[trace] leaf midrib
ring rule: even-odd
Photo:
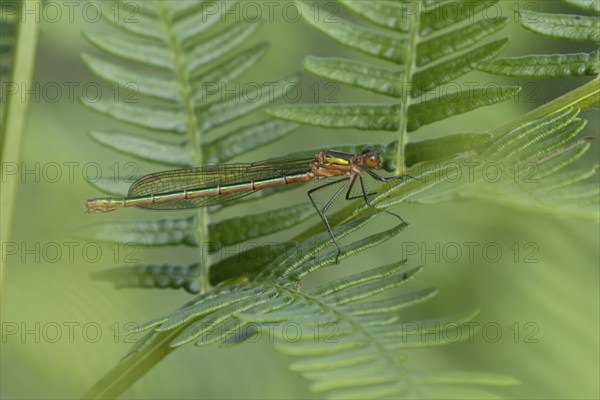
[[[181,99],[180,104],[184,112],[186,121],[186,132],[189,139],[192,165],[202,165],[203,159],[203,155],[201,150],[202,142],[199,130],[199,126],[195,111],[195,104],[193,96],[193,87],[186,66],[187,65],[185,55],[175,31],[171,17],[163,0],[155,0],[158,12],[158,16],[163,23],[163,27],[166,37],[166,43],[173,53],[174,72]],[[202,238],[208,237],[208,229],[209,217],[206,208],[199,208],[196,212],[196,229],[197,243],[201,242]],[[210,290],[208,264],[208,261],[200,264],[199,282],[200,284],[200,293],[205,293]],[[200,253],[200,259],[207,256]]]
[[[401,91],[400,104],[400,111],[399,116],[400,120],[400,124],[398,132],[398,143],[396,161],[396,175],[401,174],[405,167],[405,148],[409,140],[407,128],[408,128],[408,119],[411,96],[411,86],[408,82],[412,82],[413,76],[416,70],[417,62],[417,49],[420,37],[419,35],[422,4],[419,0],[416,5],[416,11],[409,21],[409,28],[405,61],[404,66],[404,74],[401,76],[404,82],[400,82]]]

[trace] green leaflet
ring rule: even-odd
[[[209,103],[201,105],[196,111],[196,115],[199,121],[201,121],[200,132],[205,132],[235,120],[285,95],[286,91],[290,89],[297,81],[297,76],[294,75],[277,82],[272,82],[268,87],[253,86],[251,90],[245,91],[242,99],[241,94],[228,98],[216,100]],[[253,100],[251,101],[240,101],[244,98]]]
[[[142,264],[137,264],[133,266],[119,267],[92,273],[92,279],[102,281],[112,282],[115,288],[159,288],[184,289],[188,292],[194,294],[199,293],[199,284],[198,277],[199,275],[198,264]]]
[[[216,328],[222,323],[229,320],[235,313],[243,311],[265,302],[269,300],[271,293],[266,291],[247,298],[243,301],[227,305],[220,309],[209,314],[186,326],[171,343],[172,347],[180,346],[200,338],[201,342],[205,334]]]
[[[408,16],[410,12],[414,12],[414,5],[402,2],[386,1],[368,2],[364,1],[338,0],[338,2],[354,12],[356,14],[375,24],[403,32],[408,31]]]
[[[457,28],[439,37],[430,38],[422,42],[418,45],[417,62],[418,67],[428,64],[448,55],[454,54],[471,46],[501,29],[508,23],[505,17],[497,20],[483,20],[464,26],[466,27]]]
[[[203,317],[208,316],[214,312],[227,307],[233,304],[243,303],[249,299],[262,297],[265,293],[269,294],[273,292],[272,289],[257,287],[243,288],[237,287],[238,290],[234,290],[233,286],[205,297],[201,295],[194,301],[175,311],[166,317],[165,320],[156,330],[160,332],[171,330],[185,323],[192,321],[192,323]]]
[[[485,19],[491,19],[481,12],[499,1],[497,0],[478,0],[470,1],[460,0],[458,1],[440,1],[424,6],[426,12],[422,14],[421,30],[421,34],[425,36],[444,28],[478,17]]]
[[[140,101],[134,97],[140,94],[147,95],[166,100],[175,101],[181,100],[176,83],[167,77],[144,71],[135,70],[117,63],[109,62],[91,55],[83,53],[81,57],[90,70],[103,79],[109,82],[113,82],[121,86],[125,95],[133,101]]]
[[[162,32],[156,29],[157,19],[154,8],[150,9],[144,8],[142,2],[137,3],[131,2],[99,2],[94,5],[102,10],[102,16],[105,21],[114,25],[114,27],[127,31],[138,36],[156,40],[161,40],[163,36]]]
[[[133,155],[139,158],[180,167],[186,167],[193,166],[187,141],[178,141],[158,139],[148,136],[117,132],[89,131],[90,136],[96,141],[110,148],[123,153]],[[233,158],[280,139],[296,128],[296,124],[278,120],[267,119],[256,123],[239,128],[216,139],[203,148],[204,159],[208,162],[221,163],[228,162]],[[123,193],[127,192],[126,188]]]
[[[185,218],[174,218],[146,221],[110,222],[103,222],[77,229],[72,233],[78,237],[93,240],[116,243],[133,244],[148,246],[183,245],[194,246],[198,246],[195,230],[195,217],[187,217]]]
[[[362,239],[356,241],[342,247],[342,253],[339,258],[342,260],[354,254],[379,245],[395,236],[409,225],[405,223],[400,223],[388,230],[382,231]],[[299,281],[308,274],[326,266],[335,264],[335,258],[332,254],[330,257],[321,259],[316,262],[309,262],[308,265],[302,265],[293,273],[287,275],[290,279]]]
[[[179,109],[175,107],[142,105],[137,102],[129,102],[125,100],[117,102],[110,98],[92,99],[82,98],[80,102],[92,110],[124,122],[155,130],[181,134],[186,133],[185,114]]]
[[[400,97],[401,93],[401,83],[402,75],[400,71],[395,71],[368,63],[360,61],[355,61],[342,58],[328,58],[308,56],[304,60],[304,68],[309,71],[317,75],[328,78],[335,81],[348,84],[353,86],[396,97]],[[351,2],[354,4],[365,4],[362,2]]]
[[[506,58],[492,61],[483,64],[478,68],[489,73],[507,76],[518,77],[554,78],[584,76],[594,76],[600,74],[600,63],[599,58],[600,50],[596,49],[595,51],[588,53],[533,55]],[[585,16],[522,11],[520,15],[521,23],[524,28],[536,33],[554,38],[596,43],[600,42],[600,21],[596,16]],[[572,0],[566,2],[597,14],[598,4],[592,4],[586,0]]]
[[[590,144],[588,140],[584,139],[578,141],[571,145],[560,149],[549,154],[540,159],[540,163],[536,172],[536,177],[544,178],[551,175],[573,163],[584,155],[587,150],[589,150]]]
[[[254,66],[266,54],[268,47],[268,43],[261,43],[248,49],[237,53],[225,59],[221,62],[207,70],[198,70],[193,77],[193,98],[197,101],[205,101],[208,96],[218,91],[222,85],[236,78]]]
[[[142,159],[159,162],[164,164],[178,166],[182,167],[187,166],[191,166],[190,151],[186,141],[179,141],[156,139],[149,136],[137,135],[121,132],[90,131],[89,133],[92,138],[99,143],[110,148],[123,153],[132,155]],[[124,193],[128,192],[125,189]]]
[[[382,31],[364,27],[353,23],[345,19],[334,16],[317,8],[312,8],[302,1],[295,2],[299,10],[305,21],[340,43],[347,46],[382,59],[393,61],[397,63],[403,62],[405,55],[405,49],[399,35],[392,35]]]
[[[541,139],[539,133],[543,132],[545,136],[549,136],[561,129],[575,119],[578,113],[578,110],[567,109],[531,122],[511,131],[507,132],[491,141],[482,152],[483,155],[498,154],[497,159],[502,159],[510,152],[514,152],[522,146],[526,145],[530,140],[537,140]]]
[[[210,283],[214,286],[226,280],[246,276],[252,276],[257,274],[267,265],[283,253],[296,246],[294,242],[286,242],[284,243],[274,243],[258,246],[249,246],[236,254],[223,259],[210,267]]]
[[[279,322],[292,320],[296,323],[300,320],[308,319],[309,321],[311,316],[315,317],[320,313],[320,308],[318,304],[305,304],[299,299],[294,299],[292,303],[279,308],[274,311],[263,307],[257,307],[258,312],[252,313],[247,313],[245,312],[238,315],[239,320],[246,321],[263,324],[269,322]],[[317,319],[320,323],[322,320],[319,315],[319,318],[313,318],[313,322]],[[302,303],[298,306],[296,306],[297,303]]]
[[[597,16],[585,16],[561,14],[554,14],[537,12],[532,15],[521,12],[523,19],[522,25],[527,29],[543,35],[559,39],[567,39],[577,41],[582,41],[595,43],[600,41],[600,21]]]
[[[417,97],[427,92],[464,75],[471,71],[479,64],[490,60],[494,58],[502,52],[508,43],[508,39],[502,39],[483,45],[473,50],[450,59],[428,67],[415,73],[411,87],[411,97]]]
[[[300,123],[332,128],[348,128],[368,130],[381,130],[394,131],[399,128],[399,106],[383,104],[333,104],[329,105],[289,105],[267,110],[269,114],[278,118]]]
[[[328,296],[339,292],[347,288],[348,288],[376,280],[377,281],[395,274],[405,268],[406,260],[402,260],[402,261],[355,274],[339,279],[321,286],[316,289],[312,292],[313,295],[321,297]]]
[[[204,159],[209,162],[221,163],[225,163],[238,156],[271,143],[282,138],[296,128],[296,124],[284,121],[272,119],[267,119],[256,123],[238,128],[221,136],[209,143],[204,148]]]
[[[276,278],[284,278],[289,279],[290,275],[301,273],[303,269],[310,268],[312,265],[325,259],[329,262],[335,258],[336,251],[331,242],[331,237],[328,231],[324,231],[320,228],[320,233],[310,237],[288,251],[282,254],[271,263],[273,267],[265,270],[257,276],[256,280],[260,282]],[[362,227],[375,216],[373,215],[366,215],[354,218],[342,225],[334,226],[332,230],[335,237],[339,240]]]
[[[547,159],[552,157],[552,152],[560,151],[561,146],[565,145],[585,128],[588,121],[576,119],[571,124],[567,125],[563,131],[544,141],[531,147],[519,155],[522,160],[535,161],[542,159]]]
[[[186,71],[193,76],[197,74],[199,69],[220,58],[227,55],[235,48],[241,44],[255,32],[260,27],[258,23],[243,22],[232,26],[222,30],[209,38],[202,37],[200,43],[190,42],[191,49],[187,50],[186,59]]]
[[[504,58],[483,64],[478,68],[483,71],[499,75],[515,77],[557,78],[564,77],[587,76],[594,76],[600,74],[600,66],[599,51],[589,53],[559,54],[527,56]]]
[[[211,7],[206,4],[200,4],[205,7],[198,12],[190,12],[190,8],[199,7],[191,1],[189,5],[184,2],[177,8],[171,8],[172,15],[182,15],[183,17],[174,27],[174,32],[181,42],[185,43],[200,37],[205,32],[218,23],[222,21],[227,12],[236,6],[237,0],[219,4],[219,7]]]
[[[380,293],[386,290],[400,286],[420,271],[420,268],[413,268],[402,273],[392,275],[386,279],[363,283],[346,287],[332,294],[325,296],[329,300],[341,305],[372,296]]]
[[[310,217],[316,215],[314,208],[308,201],[300,204],[269,211],[264,213],[234,218],[211,224],[209,241],[215,245],[224,246],[231,245],[254,239],[295,226]]]
[[[127,60],[168,70],[173,70],[173,65],[171,55],[168,49],[158,43],[147,41],[137,40],[122,36],[85,32],[84,35],[86,39],[99,48],[113,55]]]
[[[478,149],[486,143],[491,140],[492,136],[488,134],[457,134],[453,135],[449,135],[438,138],[425,140],[417,142],[408,142],[406,149],[406,166],[410,167],[420,162],[437,160],[452,156],[462,152]]]
[[[440,97],[418,103],[410,107],[409,114],[408,131],[414,131],[424,125],[439,121],[449,117],[467,112],[483,106],[487,106],[508,100],[521,90],[519,87],[496,86],[491,86],[485,89],[477,89],[447,94]]]
[[[385,313],[392,311],[397,311],[421,302],[427,301],[432,297],[437,294],[437,290],[432,288],[420,290],[421,291],[412,292],[382,300],[370,301],[372,302],[355,303],[343,306],[342,310],[347,313],[358,316],[363,315],[369,315]]]
[[[329,343],[305,341],[298,343],[294,343],[278,342],[273,345],[276,349],[284,354],[292,356],[309,356],[325,354],[329,354],[356,349],[366,346],[367,342],[363,338],[363,340],[351,342],[351,341]]]

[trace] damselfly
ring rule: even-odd
[[[307,191],[308,196],[324,223],[337,249],[336,263],[341,251],[327,217],[327,211],[337,197],[347,188],[345,199],[350,200],[362,197],[367,205],[375,208],[369,199],[361,171],[378,181],[387,182],[403,178],[407,175],[383,177],[374,172],[381,167],[381,158],[375,150],[368,148],[359,154],[355,154],[332,150],[322,151],[310,158],[276,159],[250,163],[240,163],[208,166],[159,172],[143,176],[132,184],[126,198],[97,198],[86,200],[85,205],[89,213],[107,212],[126,207],[136,207],[159,210],[177,210],[202,207],[220,204],[248,195],[261,189],[333,177],[338,179]],[[343,182],[341,186],[321,209],[316,203],[313,194],[319,190]],[[361,194],[353,196],[352,191],[358,179]],[[403,222],[402,217],[385,210],[381,210],[398,218]]]

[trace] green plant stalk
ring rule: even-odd
[[[405,148],[409,140],[407,129],[408,121],[408,115],[411,99],[411,84],[413,75],[416,69],[416,56],[419,39],[419,35],[422,4],[413,2],[415,12],[410,19],[408,43],[405,63],[404,66],[403,82],[401,82],[400,113],[400,124],[398,132],[398,143],[396,161],[396,174],[401,174],[405,168]]]
[[[170,342],[179,334],[183,327],[166,332],[158,333],[156,339],[149,343],[147,347],[140,351],[132,354],[123,359],[97,382],[82,395],[82,399],[99,399],[116,398],[125,391],[147,372],[176,348],[170,347]]]
[[[185,57],[184,52],[179,43],[172,28],[172,21],[166,8],[163,1],[157,1],[158,8],[160,12],[160,16],[166,29],[165,32],[168,38],[168,45],[174,51],[175,74],[180,89],[181,103],[186,115],[187,134],[189,139],[191,155],[193,161],[193,165],[202,165],[203,160],[201,148],[202,142],[198,127],[198,120],[194,111],[194,101],[192,95],[192,87],[189,85],[190,79],[185,67]],[[209,237],[208,232],[208,214],[206,208],[200,208],[196,213],[196,233],[199,243]],[[198,279],[200,284],[200,293],[204,293],[210,291],[209,276],[209,269],[210,261],[201,253],[199,259],[205,261],[200,263],[199,267],[200,271]],[[199,246],[201,252],[204,246]]]
[[[35,60],[35,52],[37,43],[38,21],[39,15],[32,14],[28,11],[27,15],[19,15],[16,26],[17,31],[15,37],[13,61],[10,72],[11,82],[19,87],[29,86],[33,75]],[[15,95],[8,96],[3,109],[4,114],[1,119],[2,129],[0,133],[0,139],[2,146],[1,162],[18,164],[20,160],[20,155],[25,128],[28,103],[21,100],[20,91]],[[0,192],[0,214],[2,220],[0,226],[0,237],[3,242],[9,241],[9,237],[18,183],[17,177],[13,179],[6,179]],[[22,0],[20,12],[24,10],[41,10],[41,0]],[[4,262],[0,260],[0,281],[3,282],[4,272]]]

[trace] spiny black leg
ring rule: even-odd
[[[347,192],[346,193],[346,197],[345,195],[346,200],[351,200],[357,198],[355,197],[350,197],[350,194],[354,185],[356,178],[357,175],[356,174],[352,176],[351,180],[350,185]]]
[[[400,175],[389,177],[383,177],[371,170],[366,170],[369,175],[375,179],[381,182],[389,182],[400,179],[402,180],[406,178],[416,179],[413,176],[405,174],[406,175]]]
[[[339,256],[341,252],[341,248],[334,235],[331,227],[326,215],[326,212],[337,196],[347,187],[350,182],[350,178],[344,178],[323,185],[308,191],[308,195],[310,199],[313,206],[319,214],[325,224],[337,250],[336,259],[336,263],[339,263]],[[342,182],[342,181],[346,181],[336,192],[323,208],[321,211],[319,209],[312,196],[312,193],[329,186]]]
[[[366,170],[366,172],[376,180],[382,182],[387,183],[395,180],[402,179],[407,177],[415,179],[411,175],[400,175],[389,177],[383,177],[377,174],[371,170]],[[353,200],[363,196],[363,194],[354,196],[350,196],[352,186],[355,182],[353,181],[349,190],[346,195],[346,200]],[[371,196],[377,194],[377,192],[371,192],[366,195]],[[363,191],[364,194],[364,188]]]
[[[397,217],[404,225],[405,221],[398,215],[385,209],[381,209],[374,206],[371,202],[367,194],[362,176],[359,176],[359,180],[361,185],[362,193],[366,204],[370,207],[378,211],[381,211],[393,216]]]
[[[346,197],[345,195],[346,200],[353,200],[359,198],[364,196],[362,194],[354,196],[351,196],[352,189],[354,184],[356,180],[357,175],[353,175],[352,180],[349,187],[347,192],[346,193]],[[377,192],[372,192],[367,194],[370,195],[368,196],[377,194]]]

